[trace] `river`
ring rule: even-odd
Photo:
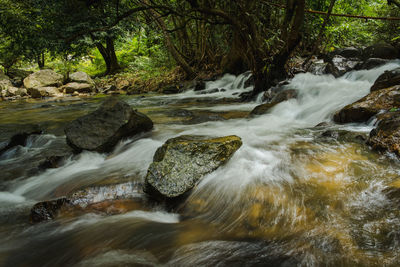
[[[245,76],[226,75],[219,80],[207,83],[207,89],[222,88],[219,92],[201,95],[192,90],[176,95],[120,96],[130,105],[149,116],[156,125],[151,133],[123,141],[109,155],[90,152],[71,157],[59,168],[39,171],[34,167],[43,155],[55,153],[65,146],[64,126],[67,122],[96,108],[104,98],[96,97],[83,99],[73,98],[8,102],[0,102],[0,145],[21,125],[39,124],[46,133],[29,137],[26,147],[15,147],[0,156],[0,239],[0,265],[5,266],[382,266],[398,266],[400,262],[400,212],[398,203],[388,198],[384,190],[391,186],[400,186],[400,162],[394,156],[375,153],[359,140],[366,137],[374,126],[374,119],[366,124],[335,125],[331,118],[336,111],[368,94],[373,82],[383,72],[400,66],[400,62],[395,61],[376,69],[351,72],[338,79],[328,75],[298,74],[285,87],[298,90],[298,98],[279,103],[267,114],[250,118],[246,115],[261,101],[241,103],[237,94],[253,89],[244,87]],[[205,177],[176,212],[169,212],[160,206],[141,204],[123,214],[110,215],[94,212],[61,217],[53,221],[33,225],[29,223],[29,210],[36,202],[60,197],[83,186],[109,179],[125,179],[142,182],[156,149],[168,139],[183,134],[195,134],[217,136],[236,135],[242,138],[243,144],[228,163]],[[331,138],[322,136],[327,130],[346,133],[345,138]],[[327,123],[317,127],[322,121]]]

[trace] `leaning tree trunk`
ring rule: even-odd
[[[110,37],[106,37],[106,46],[105,46],[99,42],[96,45],[105,62],[106,66],[106,74],[113,74],[119,71],[121,68],[118,62],[118,60],[115,51],[114,41]]]
[[[185,72],[187,76],[187,78],[192,78],[196,77],[196,73],[193,69],[180,54],[173,43],[166,26],[163,20],[154,10],[150,10],[150,15],[154,18],[161,30],[165,39],[165,43],[168,50],[178,65],[182,67],[182,68]]]

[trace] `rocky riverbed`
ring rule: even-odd
[[[103,97],[46,99],[0,103],[1,149],[0,236],[4,242],[0,247],[0,263],[5,266],[91,266],[139,265],[150,266],[181,266],[210,264],[291,266],[298,265],[366,266],[397,265],[400,261],[397,254],[400,219],[398,190],[399,186],[397,84],[386,82],[400,65],[396,60],[377,68],[350,72],[339,78],[329,75],[299,74],[251,102],[241,102],[240,94],[252,90],[248,74],[237,76],[227,75],[215,81],[206,82],[201,89],[194,86],[186,92],[171,95],[149,94],[108,99]],[[374,110],[362,119],[342,120],[357,113],[342,110],[355,110],[360,106]],[[376,81],[390,87],[370,90]],[[259,105],[270,105],[261,112],[251,112]],[[112,126],[102,130],[99,124]]]

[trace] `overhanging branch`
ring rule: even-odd
[[[359,19],[372,20],[381,20],[396,21],[400,21],[400,17],[380,17],[364,16],[360,15],[344,14],[337,14],[333,13],[329,16],[343,17]],[[305,10],[306,13],[308,13],[320,15],[327,16],[327,12],[318,11],[312,10]],[[286,9],[286,6],[269,2],[270,1],[262,1],[265,3],[269,5],[277,7],[282,9]]]

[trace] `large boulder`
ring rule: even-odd
[[[95,87],[95,85],[93,84],[85,83],[71,82],[61,87],[60,90],[67,94],[73,94],[74,92],[83,93],[89,93],[94,91]]]
[[[396,59],[398,56],[398,52],[396,48],[389,44],[381,43],[377,44],[375,44],[364,49],[363,54],[363,58],[366,59],[372,58],[391,59]]]
[[[47,69],[45,70],[41,70],[30,75],[26,78],[23,81],[25,88],[29,89],[33,88],[50,87],[57,87],[62,85],[63,80],[63,76],[51,70]]]
[[[400,107],[400,86],[396,86],[388,88],[379,90],[372,92],[363,98],[352,104],[346,106],[334,115],[334,121],[338,123],[365,122],[378,113],[383,110],[389,110],[396,107]]]
[[[85,83],[95,85],[95,83],[87,73],[80,71],[79,72],[75,72],[69,75],[71,82],[80,83]]]
[[[380,151],[387,151],[395,153],[398,156],[400,156],[400,112],[391,112],[386,115],[384,119],[380,121],[376,129],[372,130],[369,138],[367,142],[374,149]]]
[[[397,68],[390,71],[386,71],[381,75],[378,77],[374,84],[371,88],[371,92],[382,89],[390,87],[397,85],[400,85],[400,68]]]
[[[212,138],[205,136],[180,136],[168,140],[162,147],[158,148],[154,156],[153,163],[149,166],[147,175],[145,181],[145,192],[157,199],[174,198],[181,196],[193,188],[200,180],[205,175],[213,171],[228,161],[232,156],[240,147],[242,143],[241,139],[236,136],[231,136]]]
[[[116,144],[123,138],[135,135],[139,133],[148,131],[153,128],[153,122],[145,115],[134,110],[126,103],[115,98],[109,98],[95,111],[73,121],[65,127],[65,132],[68,144],[76,151],[88,150],[92,151],[105,152],[111,151]]]
[[[47,87],[29,88],[27,90],[28,94],[33,98],[52,97],[60,96],[62,95],[57,88],[58,87],[53,87],[49,86]]]

